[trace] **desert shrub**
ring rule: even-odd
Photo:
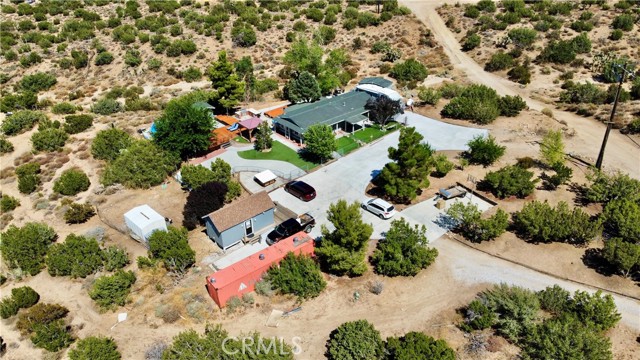
[[[62,102],[62,103],[55,104],[52,108],[52,112],[55,114],[71,114],[75,113],[77,109],[76,106],[70,103],[66,102]]]
[[[578,104],[584,104],[588,103],[595,104],[603,104],[607,98],[607,93],[594,84],[589,82],[573,84],[560,94],[560,101],[565,103]]]
[[[615,17],[612,23],[612,27],[615,29],[619,29],[623,31],[627,31],[627,32],[632,30],[634,25],[634,19],[633,15],[629,14],[622,14]]]
[[[587,174],[587,179],[592,183],[586,188],[585,199],[590,202],[607,203],[616,199],[627,199],[631,201],[640,201],[640,181],[629,177],[629,175],[618,172],[610,175],[600,171],[595,171]]]
[[[37,93],[41,91],[48,90],[58,82],[54,74],[39,72],[31,75],[26,75],[21,79],[19,84],[20,88],[24,91],[31,91]]]
[[[17,314],[20,308],[19,307],[15,301],[10,297],[5,297],[7,298],[3,298],[0,302],[0,318],[5,319],[7,319]]]
[[[474,300],[463,310],[464,320],[463,324],[461,324],[461,328],[466,331],[481,330],[489,328],[495,325],[497,318],[494,312],[489,307],[479,300]]]
[[[267,273],[265,279],[271,283],[273,287],[282,293],[295,295],[300,299],[305,299],[317,297],[322,291],[327,286],[318,265],[311,257],[305,256],[297,256],[292,253],[288,253],[279,265],[275,265],[270,268]]]
[[[330,26],[327,26],[321,25],[316,32],[314,37],[317,42],[323,45],[326,45],[330,43],[335,39],[337,31],[336,29]]]
[[[593,22],[586,21],[580,20],[576,20],[571,23],[570,26],[571,29],[577,32],[588,32],[592,30],[594,25]]]
[[[537,37],[537,31],[532,29],[524,28],[518,28],[508,31],[508,37],[515,45],[519,47],[528,48],[532,46],[535,41]]]
[[[250,47],[254,45],[257,41],[255,30],[253,28],[250,24],[242,23],[238,23],[238,25],[234,25],[231,32],[232,39],[235,45],[242,47]]]
[[[501,116],[513,117],[519,115],[520,111],[524,110],[527,106],[526,102],[519,96],[511,96],[507,95],[507,96],[502,97],[498,100],[498,104]]]
[[[73,234],[69,234],[63,243],[58,243],[54,244],[49,248],[46,260],[47,268],[50,275],[55,276],[70,276],[73,278],[79,277],[83,278],[98,271],[103,266],[103,255],[98,243],[96,240]]]
[[[491,58],[485,65],[485,70],[493,72],[494,71],[498,71],[506,69],[512,66],[514,61],[511,55],[507,54],[502,51],[499,51],[491,56]]]
[[[102,337],[94,337],[92,336],[78,341],[77,347],[69,352],[69,358],[72,360],[121,360],[121,355],[117,348],[117,344],[112,338]]]
[[[110,246],[103,250],[104,270],[111,272],[122,268],[129,264],[130,262],[127,252],[123,249],[116,246]]]
[[[202,73],[198,68],[191,66],[181,73],[184,80],[188,82],[192,82],[200,80],[202,77]]]
[[[500,284],[489,290],[482,292],[479,296],[479,300],[484,303],[487,307],[497,315],[497,320],[495,326],[499,333],[514,341],[523,336],[532,328],[540,310],[540,304],[538,298],[534,292],[523,288],[509,286],[505,284]]]
[[[25,194],[29,194],[35,191],[37,187],[40,183],[40,179],[39,175],[40,171],[40,165],[37,163],[28,163],[17,167],[15,171],[16,175],[18,178],[18,189],[21,193]]]
[[[390,76],[398,80],[403,81],[423,81],[427,77],[428,73],[427,69],[422,63],[415,59],[411,58],[403,62],[395,64],[392,68],[390,72]]]
[[[503,198],[511,196],[516,196],[520,198],[523,198],[533,193],[537,179],[532,181],[533,173],[526,170],[518,166],[507,166],[496,171],[487,173],[483,182],[492,193],[499,198]]]
[[[10,225],[8,229],[1,234],[2,240],[0,244],[0,249],[5,263],[10,269],[19,268],[24,272],[33,275],[38,274],[44,265],[44,259],[50,244],[56,240],[57,236],[53,229],[42,223],[30,222],[19,228],[14,225]]]
[[[529,67],[525,65],[517,65],[509,70],[507,74],[509,80],[525,85],[530,83],[531,79],[531,75]]]
[[[547,62],[551,62],[559,64],[567,64],[575,60],[576,56],[576,52],[572,44],[568,41],[550,41],[547,45],[542,51],[537,58],[538,61],[543,63]]]
[[[68,314],[69,310],[63,306],[56,304],[38,303],[20,314],[15,327],[24,335],[34,332],[37,325],[44,325],[63,318]]]
[[[387,338],[385,350],[385,354],[389,354],[387,358],[402,360],[407,360],[419,358],[424,359],[456,360],[456,353],[448,345],[444,340],[438,340],[419,332],[410,332],[401,337],[391,337]]]
[[[35,52],[29,52],[29,54],[21,56],[19,61],[21,66],[25,68],[31,67],[31,66],[42,62],[42,57],[38,54]]]
[[[487,166],[492,164],[505,154],[506,146],[501,146],[496,142],[494,137],[490,136],[486,138],[481,136],[477,136],[467,143],[469,149],[465,154],[471,163]]]
[[[11,298],[18,308],[23,309],[29,308],[33,306],[39,302],[40,296],[35,290],[28,286],[23,286],[11,290]]]
[[[414,276],[434,262],[438,254],[436,249],[427,247],[428,241],[426,237],[426,227],[412,226],[402,218],[401,219],[392,221],[390,230],[386,233],[384,241],[379,241],[376,249],[371,258],[372,263],[376,272],[386,276]]]
[[[184,219],[182,224],[189,230],[194,230],[201,220],[201,217],[221,208],[224,204],[226,195],[228,188],[226,184],[221,182],[209,182],[202,185],[189,193],[183,212]]]
[[[38,324],[34,326],[34,332],[31,338],[32,343],[37,347],[52,352],[56,352],[71,345],[74,340],[70,333],[68,328],[63,320],[57,320],[47,324]]]
[[[559,186],[564,184],[571,179],[573,171],[572,169],[566,166],[561,163],[556,163],[551,167],[556,173],[550,176],[545,174],[542,176],[543,180],[543,184],[545,188],[552,190],[556,190]]]
[[[420,89],[419,87],[418,97],[421,101],[427,104],[435,106],[438,102],[442,95],[441,91],[437,90],[437,89],[421,87]]]
[[[629,123],[623,130],[623,132],[630,134],[636,134],[640,133],[640,118],[637,118]]]
[[[449,160],[446,155],[442,154],[434,156],[433,160],[435,169],[434,172],[435,176],[440,177],[444,177],[455,167],[454,163]]]
[[[35,151],[55,151],[63,147],[70,136],[64,130],[57,128],[46,128],[39,130],[31,136],[31,140],[33,147]]]
[[[156,70],[160,68],[162,64],[161,60],[154,58],[152,58],[147,61],[147,66],[149,70]]]
[[[0,136],[0,154],[5,154],[10,153],[14,151],[14,147],[12,143],[5,138],[4,136]]]
[[[592,48],[592,44],[586,33],[583,33],[579,35],[570,40],[570,45],[576,53],[581,54],[590,52]]]
[[[623,37],[624,33],[623,31],[619,29],[616,29],[612,31],[609,36],[609,39],[615,41],[619,40]]]
[[[262,280],[258,281],[255,285],[255,289],[256,293],[260,295],[269,297],[273,295],[274,293],[273,287],[271,283],[267,280]]]
[[[632,272],[640,266],[640,245],[633,242],[626,241],[620,238],[611,238],[606,240],[602,252],[603,259],[606,260],[615,271],[620,273],[625,277],[629,277]]]
[[[76,169],[69,169],[64,171],[58,179],[54,183],[53,189],[54,191],[63,195],[72,196],[77,194],[88,189],[90,185],[90,181],[88,177],[82,170]]]
[[[124,56],[124,63],[129,66],[134,67],[135,67],[139,66],[142,62],[142,60],[140,56],[140,52],[137,50],[127,50]]]
[[[20,93],[12,94],[7,94],[0,97],[0,111],[4,112],[36,108],[38,101],[36,94],[32,92],[25,91]],[[10,117],[7,117],[3,123],[4,124],[10,124],[9,118],[13,117],[15,114]],[[4,128],[4,125],[1,127]]]
[[[470,51],[474,49],[480,45],[481,41],[481,40],[480,36],[475,33],[473,33],[466,37],[465,36],[464,42],[461,48],[465,51]]]
[[[68,208],[63,217],[65,221],[69,224],[74,224],[83,223],[95,215],[95,209],[91,204],[87,203],[83,204],[77,203],[71,203]]]
[[[441,115],[448,117],[459,119],[471,120],[480,124],[486,124],[491,122],[500,115],[499,100],[500,98],[494,90],[483,85],[474,85],[468,87],[458,96],[452,99],[441,111]]]
[[[72,50],[71,53],[73,66],[77,69],[83,68],[88,66],[88,55],[86,52],[82,51]]]
[[[103,276],[97,279],[89,293],[89,295],[101,308],[106,309],[112,308],[115,306],[124,306],[129,295],[132,286],[136,280],[135,274],[131,271],[126,272],[122,270],[119,270],[110,276]]]
[[[155,259],[161,260],[168,271],[183,274],[195,263],[195,253],[188,243],[188,231],[184,228],[177,228],[170,226],[167,231],[156,231],[151,234],[148,239],[149,249],[151,256]]]
[[[600,232],[601,228],[600,221],[592,221],[589,215],[578,208],[570,210],[565,202],[560,202],[556,208],[552,208],[548,203],[544,202],[533,201],[525,205],[522,210],[513,214],[513,226],[519,237],[533,241],[546,243],[554,241],[575,244],[583,244],[587,243],[596,237]]]
[[[92,105],[91,110],[94,113],[102,115],[110,115],[122,111],[122,105],[117,101],[113,99],[104,98],[97,101],[97,102]]]
[[[628,241],[633,242],[640,238],[640,206],[637,201],[635,201],[623,198],[618,198],[607,203],[602,214],[603,222],[607,231],[611,236],[623,238]]]
[[[134,142],[115,159],[108,164],[102,176],[102,183],[107,186],[112,184],[119,183],[129,188],[147,188],[160,184],[166,179],[167,175],[174,171],[179,160],[173,153],[169,153],[164,151],[151,142],[140,140]]]
[[[112,30],[112,36],[114,40],[120,42],[125,45],[128,45],[135,42],[138,31],[134,26],[126,24],[128,25],[121,25]]]
[[[99,131],[93,141],[91,147],[91,152],[94,158],[103,160],[112,161],[121,154],[121,152],[130,146],[132,142],[132,138],[129,134],[122,130],[114,128],[110,128],[110,129]]]
[[[443,84],[438,90],[442,93],[442,97],[446,99],[451,99],[461,95],[465,89],[466,88],[462,85],[456,83],[450,82]]]
[[[381,359],[384,352],[384,344],[379,332],[372,324],[365,320],[358,320],[344,323],[331,332],[327,345],[327,350],[326,357],[331,360],[356,359]]]
[[[469,203],[456,202],[447,210],[447,214],[457,223],[456,230],[466,238],[473,242],[481,242],[494,239],[506,231],[508,224],[508,217],[507,213],[500,209],[492,216],[486,219],[482,219],[482,213],[475,204]]]
[[[98,66],[107,65],[112,63],[114,59],[114,56],[109,52],[105,51],[97,54],[94,62],[96,66]]]
[[[19,134],[26,131],[31,129],[37,122],[48,120],[45,114],[39,111],[21,110],[8,117],[3,121],[1,125],[1,129],[3,133],[9,136]]]
[[[148,98],[127,98],[125,101],[125,108],[124,106],[125,111],[147,111],[156,110],[156,105]]]
[[[568,307],[571,296],[570,292],[564,289],[557,285],[552,286],[554,287],[548,287],[536,293],[540,303],[542,309],[549,312],[554,315],[559,315],[568,310]]]
[[[474,19],[478,18],[480,16],[480,12],[478,8],[476,6],[472,5],[465,7],[464,16],[466,17]]]
[[[16,207],[20,205],[20,201],[16,198],[9,195],[3,194],[0,200],[0,209],[2,212],[6,212],[14,210]]]
[[[65,122],[63,127],[65,132],[69,134],[76,134],[81,132],[91,127],[93,123],[93,117],[89,115],[84,114],[82,115],[71,115],[65,117]]]

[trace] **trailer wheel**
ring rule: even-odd
[[[304,230],[306,234],[307,233],[310,233],[313,228],[313,226],[311,225],[307,225]]]

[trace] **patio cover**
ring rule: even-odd
[[[245,128],[251,130],[257,128],[262,121],[264,121],[257,117],[253,117],[248,119],[240,121],[240,125]]]

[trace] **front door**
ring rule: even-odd
[[[245,233],[246,235],[250,235],[253,234],[252,220],[248,220],[246,221],[245,222]]]

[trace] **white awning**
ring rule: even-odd
[[[384,88],[377,85],[371,84],[361,84],[356,86],[356,89],[362,91],[375,95],[384,95],[392,100],[397,101],[402,99],[401,95],[397,92],[393,90],[388,88]]]
[[[255,177],[260,183],[265,184],[276,179],[276,175],[274,174],[269,170],[265,170],[255,175]]]

